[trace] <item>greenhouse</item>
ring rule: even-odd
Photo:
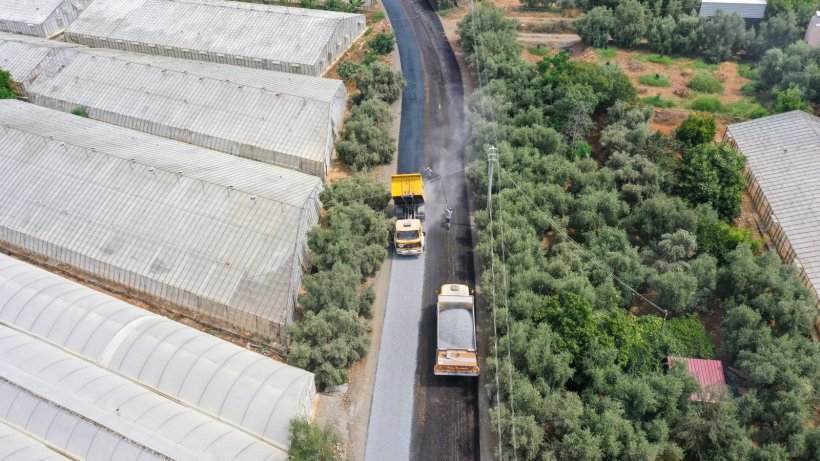
[[[165,307],[221,329],[249,333],[284,347],[307,256],[307,232],[318,220],[321,181],[315,177],[157,137],[13,100],[0,101],[0,232],[0,243],[6,248],[58,266],[82,278],[103,282],[108,288],[134,296],[153,305]]]
[[[340,57],[366,28],[364,15],[269,5],[213,0],[98,0],[65,32],[68,41],[91,46],[220,63],[314,76],[320,76]]]
[[[61,34],[93,0],[0,0],[0,31],[50,38]]]
[[[63,50],[81,46],[58,41],[28,37],[0,32],[0,68],[10,73],[12,77],[12,85],[15,92],[20,98],[27,98],[26,87],[43,69],[54,61],[66,56]]]
[[[820,230],[820,118],[801,111],[793,111],[731,125],[727,129],[725,140],[736,147],[747,160],[746,177],[748,191],[763,221],[763,225],[783,260],[796,266],[804,281],[816,295],[820,284],[820,247],[816,238]]]
[[[53,451],[35,439],[23,433],[0,421],[0,459],[7,461],[71,461],[66,457],[61,455],[55,451]]]
[[[93,119],[292,169],[324,178],[329,166],[335,137],[344,114],[347,90],[341,81],[140,54],[83,47],[61,49],[55,54],[50,41],[4,34],[0,39],[0,60],[14,60],[22,48],[27,64],[14,66],[22,70],[12,72],[17,87],[35,104],[68,112],[81,108]],[[35,63],[38,50],[45,57],[39,64]]]
[[[290,420],[311,417],[315,389],[313,375],[181,324],[149,312],[0,253],[0,411],[0,426],[40,439],[78,459],[181,460],[287,460]]]

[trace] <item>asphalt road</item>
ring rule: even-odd
[[[382,0],[397,37],[403,73],[408,83],[403,95],[398,167],[400,173],[419,172],[426,165],[432,165],[437,178],[427,184],[426,192],[428,197],[426,227],[428,245],[425,256],[424,284],[421,296],[421,322],[418,327],[418,342],[410,459],[417,460],[479,460],[478,380],[473,378],[438,377],[432,374],[435,357],[436,328],[435,307],[435,290],[445,283],[464,283],[474,287],[474,271],[466,179],[463,169],[466,163],[464,145],[465,132],[462,76],[457,61],[434,11],[426,0]],[[444,227],[443,218],[445,203],[454,210],[453,225],[449,231]]]

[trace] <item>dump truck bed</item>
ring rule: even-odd
[[[421,174],[415,173],[413,174],[400,174],[392,175],[391,180],[391,195],[394,200],[403,201],[412,196],[416,203],[423,203],[424,199],[424,186]]]
[[[450,349],[475,349],[474,322],[472,306],[470,297],[466,297],[466,301],[458,304],[460,308],[450,305],[444,309],[440,309],[438,315],[438,340],[437,347],[439,350]]]
[[[437,358],[433,373],[437,375],[462,376],[478,376],[480,372],[476,351],[476,336],[474,312],[474,299],[467,286],[455,284],[448,284],[443,286],[438,297],[437,312]]]

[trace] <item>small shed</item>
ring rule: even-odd
[[[677,364],[675,363],[683,362],[687,364],[689,372],[696,378],[707,401],[714,402],[719,398],[719,394],[729,389],[728,388],[723,368],[723,363],[719,360],[715,360],[667,356],[667,362],[670,369]],[[701,401],[701,396],[696,394],[691,394],[690,400]]]
[[[805,37],[805,41],[811,46],[816,46],[820,45],[820,11],[817,11],[811,19],[806,32]]]
[[[767,4],[767,0],[702,0],[699,15],[708,17],[715,16],[718,10],[728,15],[734,13],[742,18],[747,19],[761,19],[764,17]]]

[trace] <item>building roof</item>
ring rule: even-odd
[[[143,294],[154,300],[183,308],[225,326],[251,332],[281,343],[290,320],[307,251],[306,232],[318,219],[320,180],[315,177],[157,137],[17,101],[0,101],[0,197],[0,242],[72,266],[71,270],[103,279],[130,292]]]
[[[215,0],[96,0],[70,28],[67,34],[68,40],[86,44],[94,38],[108,40],[95,46],[123,49],[130,42],[155,45],[149,52],[156,54],[176,53],[189,52],[192,59],[221,62],[218,55],[248,57],[242,66],[259,67],[254,60],[294,64],[298,66],[313,66],[324,60],[317,73],[305,69],[275,68],[284,71],[317,75],[331,64],[326,55],[330,51],[333,59],[344,51],[365,28],[364,15],[279,6]]]
[[[687,358],[668,356],[667,361],[669,367],[675,366],[675,362],[682,361],[686,363],[689,371],[696,379],[705,395],[707,400],[714,401],[716,397],[711,394],[721,389],[726,389],[727,385],[721,360],[714,360],[691,358]],[[699,400],[698,395],[694,394],[689,398],[692,400]]]
[[[48,448],[37,440],[0,421],[0,459],[7,461],[70,461],[68,458]]]
[[[747,164],[770,206],[775,220],[783,230],[796,256],[796,264],[803,269],[816,293],[820,288],[820,242],[817,237],[820,230],[820,118],[801,111],[793,111],[731,125],[727,128],[727,137],[731,138],[747,160]]]
[[[92,0],[0,0],[0,31],[12,32],[45,37],[49,37],[61,33],[64,29]]]
[[[19,55],[24,58],[12,67],[12,76],[33,103],[67,112],[83,106],[91,118],[224,152],[290,168],[322,177],[328,164],[334,136],[343,116],[347,93],[343,82],[335,80],[111,50],[94,49],[78,46],[56,48],[47,40],[0,33],[0,61],[15,61]]]
[[[0,253],[0,420],[84,459],[277,460],[287,458],[290,420],[296,417],[310,417],[315,390],[313,375],[126,303]]]
[[[742,18],[753,19],[760,19],[764,17],[767,4],[767,0],[702,0],[699,12],[699,16],[714,16],[719,10],[726,14],[736,14]]]
[[[820,11],[816,11],[812,17],[809,23],[805,34],[804,39],[809,45],[814,46],[820,45]]]

